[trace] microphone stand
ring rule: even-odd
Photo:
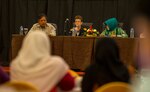
[[[64,23],[64,36],[68,35],[67,34],[69,23],[69,19],[67,17]]]

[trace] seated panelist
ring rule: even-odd
[[[36,30],[43,31],[48,35],[52,36],[56,36],[56,29],[52,24],[48,23],[47,22],[47,16],[44,14],[40,14],[38,17],[38,21],[37,19],[38,23],[34,24],[30,30],[29,33],[33,31],[38,31]]]
[[[118,27],[118,22],[116,18],[112,18],[108,19],[108,20],[104,22],[104,27],[105,27],[104,31],[100,34],[100,36],[105,37],[121,37],[125,38],[128,37],[128,36],[124,30],[120,27]]]
[[[69,31],[71,31],[71,35],[74,36],[83,36],[84,34],[84,30],[82,24],[83,24],[83,20],[82,16],[79,15],[75,16],[75,18],[74,27]]]

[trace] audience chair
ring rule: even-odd
[[[113,82],[111,83],[105,84],[105,85],[98,88],[95,92],[130,92],[131,90],[131,86],[130,88],[129,84],[121,82]]]
[[[40,92],[36,87],[31,84],[27,82],[21,81],[11,81],[13,82],[9,82],[5,84],[0,86],[0,92]]]

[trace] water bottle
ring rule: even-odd
[[[19,34],[22,35],[23,35],[23,29],[24,31],[23,26],[20,26],[20,30]]]
[[[134,38],[134,29],[132,27],[130,30],[130,38]]]

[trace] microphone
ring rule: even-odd
[[[69,20],[70,19],[66,18],[65,23],[69,22]]]
[[[69,18],[66,18],[65,22],[64,23],[64,35],[67,35],[67,31],[69,30]]]

